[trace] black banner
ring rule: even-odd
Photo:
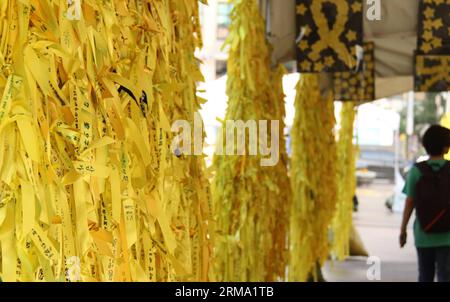
[[[419,8],[418,42],[418,54],[450,54],[450,1],[446,0],[421,0]]]
[[[362,0],[297,0],[296,12],[297,14],[297,53],[298,71],[305,73],[333,72],[340,71],[348,71],[356,68],[357,59],[356,54],[356,45],[362,46],[363,37],[362,14],[363,9]]]
[[[420,92],[435,92],[450,91],[450,55],[415,55],[415,91]]]
[[[244,283],[18,283],[0,284],[0,291],[6,300],[7,295],[15,299],[27,297],[34,300],[58,300],[70,298],[75,301],[90,301],[98,298],[98,301],[106,301],[110,299],[114,301],[156,301],[163,299],[162,301],[223,301],[227,300],[280,301],[320,301],[324,299],[331,301],[340,300],[351,301],[355,300],[360,301],[398,300],[403,301],[411,297],[417,298],[422,297],[429,298],[430,294],[437,297],[446,295],[449,287],[445,284],[393,283],[381,283],[377,282],[363,283],[334,283],[330,282],[320,283],[252,283],[246,282]]]
[[[346,101],[363,102],[375,100],[375,69],[374,42],[366,42],[364,45],[364,51],[362,63],[358,66],[358,70],[354,72],[349,71],[343,72],[338,72],[334,74],[334,94],[336,100]]]
[[[449,91],[450,76],[449,78],[450,68],[450,0],[421,0],[419,8],[418,43],[418,49],[415,56],[415,62],[414,89],[418,92],[436,92]]]

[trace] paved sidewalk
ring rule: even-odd
[[[385,201],[393,193],[393,185],[386,182],[378,181],[371,185],[359,188],[357,192],[360,203],[359,212],[354,214],[354,223],[370,256],[377,257],[381,260],[381,281],[390,282],[415,282],[417,279],[417,263],[412,230],[410,229],[408,233],[409,237],[407,246],[403,249],[399,248],[398,241],[399,229],[401,222],[401,214],[389,212],[384,205]],[[351,257],[343,262],[332,262],[327,263],[324,269],[324,275],[327,281],[333,282],[337,281],[346,282],[369,282],[367,271],[372,265],[367,263],[368,259],[364,257]]]

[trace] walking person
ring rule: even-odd
[[[414,209],[417,218],[414,224],[414,237],[418,255],[419,277],[419,282],[434,282],[437,273],[437,282],[450,282],[450,162],[443,158],[449,152],[450,144],[450,130],[434,124],[425,133],[422,140],[423,145],[429,156],[429,160],[415,165],[408,174],[405,186],[403,191],[407,197],[404,210],[399,241],[402,249],[407,241],[407,226]]]

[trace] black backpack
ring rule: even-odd
[[[421,226],[426,233],[439,233],[450,232],[450,163],[448,160],[445,165],[438,171],[434,171],[430,165],[426,162],[423,162],[416,164],[422,175],[417,184],[415,200],[416,214]]]

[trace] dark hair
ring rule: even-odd
[[[443,155],[444,149],[450,147],[450,130],[444,127],[437,125],[433,125],[428,128],[423,137],[422,143],[428,155],[433,156],[438,156]]]

